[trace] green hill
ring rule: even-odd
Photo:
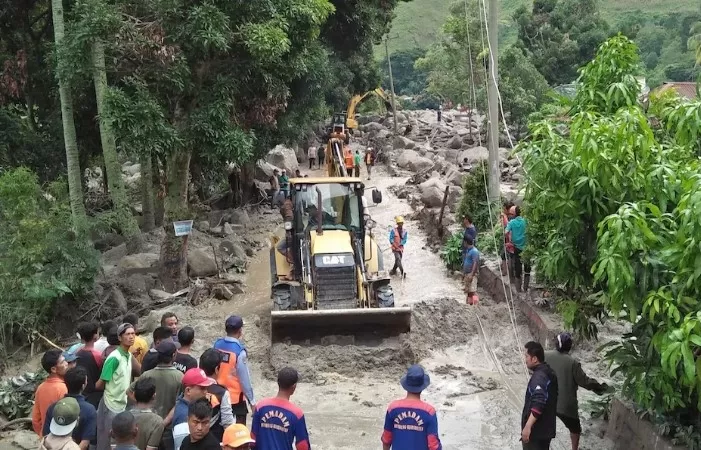
[[[390,52],[415,48],[426,48],[434,41],[450,11],[451,0],[413,0],[407,3],[400,2],[396,10],[396,16],[392,24],[389,44]],[[698,0],[610,0],[600,2],[602,13],[606,19],[616,22],[624,18],[626,14],[639,10],[651,15],[681,12],[690,12],[700,10]],[[519,6],[530,3],[530,0],[500,0],[500,18],[501,34],[508,40],[514,36],[514,31],[512,27],[512,15]],[[378,48],[376,54],[380,57],[384,56],[384,48]]]

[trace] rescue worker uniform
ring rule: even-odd
[[[403,251],[407,241],[408,235],[407,231],[403,227],[404,219],[400,216],[398,216],[395,221],[397,226],[391,230],[389,237],[389,241],[391,245],[392,251],[395,258],[395,262],[393,268],[390,272],[390,275],[394,275],[399,268],[403,277],[405,273],[402,263]]]
[[[247,363],[247,352],[245,347],[236,337],[226,336],[217,340],[213,347],[222,354],[222,361],[216,383],[225,387],[229,393],[231,401],[232,412],[236,419],[236,423],[245,424],[248,411],[246,400],[252,405],[256,404]],[[231,316],[226,321],[226,329],[240,329],[243,325],[243,320],[237,316]]]

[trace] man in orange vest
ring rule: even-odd
[[[348,146],[344,146],[343,149],[345,166],[346,168],[346,172],[348,176],[353,176],[354,164],[354,158],[353,154],[351,150]]]
[[[217,383],[227,388],[231,401],[232,411],[237,423],[245,424],[248,411],[246,400],[250,404],[253,411],[255,411],[255,400],[249,370],[247,364],[247,352],[240,340],[242,336],[243,318],[234,315],[227,318],[225,323],[226,337],[220,338],[215,342],[213,347],[223,355],[217,379]]]
[[[407,241],[408,235],[407,231],[403,228],[404,220],[402,216],[397,216],[395,220],[397,226],[391,230],[389,236],[389,241],[395,258],[395,262],[393,268],[390,272],[390,275],[395,275],[398,269],[400,270],[403,279],[406,275],[402,263],[402,259],[404,247]]]

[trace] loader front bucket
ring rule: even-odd
[[[319,341],[324,342],[324,337],[331,336],[349,336],[355,339],[375,339],[396,336],[410,331],[411,317],[411,307],[392,307],[390,308],[367,308],[347,309],[271,311],[271,338],[273,343],[285,341]]]

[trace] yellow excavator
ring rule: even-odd
[[[350,101],[346,113],[346,129],[355,130],[358,128],[358,123],[356,119],[356,110],[359,104],[369,96],[373,94],[382,100],[387,110],[392,111],[391,97],[386,94],[382,88],[380,87],[362,94],[358,94],[353,96]]]
[[[290,178],[291,210],[284,220],[285,237],[281,239],[276,236],[271,238],[270,262],[272,287],[271,336],[273,342],[311,340],[330,335],[386,337],[398,335],[410,331],[411,307],[396,307],[388,273],[384,267],[382,253],[372,233],[376,223],[370,218],[364,193],[365,187],[359,177]],[[371,196],[374,203],[382,202],[380,191],[373,190]]]

